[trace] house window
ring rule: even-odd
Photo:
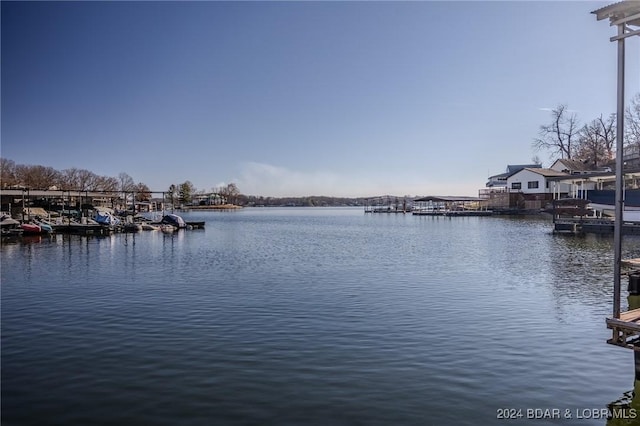
[[[512,182],[511,189],[521,189],[521,182]]]
[[[528,189],[535,189],[539,187],[539,182],[537,181],[529,181],[528,184]]]

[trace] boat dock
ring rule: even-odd
[[[610,344],[640,351],[640,308],[620,313],[620,318],[606,318],[607,327],[613,331],[613,337],[606,342]]]
[[[0,192],[1,206],[7,210],[0,215],[0,230],[3,238],[54,233],[85,235],[106,235],[123,232],[137,232],[145,230],[162,230],[169,233],[169,226],[161,227],[165,222],[165,218],[176,215],[165,213],[165,207],[174,209],[173,197],[170,205],[165,205],[166,193],[161,191],[162,198],[156,202],[140,201],[134,191],[106,191],[50,190],[22,188],[24,189],[4,189]],[[180,223],[166,222],[176,229],[204,229],[205,221],[196,221],[186,222],[179,218]],[[151,196],[151,191],[144,196]]]
[[[450,217],[471,216],[491,216],[495,213],[490,210],[417,210],[412,212],[414,215],[425,216],[446,216]]]
[[[619,316],[606,319],[607,328],[611,329],[613,333],[612,338],[606,341],[607,343],[627,348],[633,349],[640,352],[640,258],[633,258],[621,260],[620,264],[625,270],[625,274],[628,278],[628,290],[629,294],[628,301],[629,309],[624,312],[620,312]]]
[[[412,209],[412,201],[406,198],[402,198],[389,196],[384,196],[365,200],[364,211],[366,213],[411,213]]]
[[[555,219],[553,233],[560,234],[571,234],[575,235],[594,234],[610,235],[614,233],[614,223],[612,219],[583,217],[585,218],[567,218]],[[640,222],[625,222],[622,227],[623,234],[628,235],[640,235]]]
[[[494,214],[493,211],[487,209],[486,200],[477,197],[457,196],[430,196],[421,198],[415,200],[414,208],[412,213],[415,215],[428,216],[451,216],[455,217],[466,216],[490,216]]]

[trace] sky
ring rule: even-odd
[[[609,41],[617,30],[589,13],[612,2],[570,1],[473,1],[349,2],[345,1],[185,2],[1,2],[1,156],[20,164],[44,165],[60,170],[76,167],[114,178],[123,171],[158,192],[188,180],[204,191],[232,182],[246,195],[279,196],[476,195],[491,175],[504,172],[507,165],[529,163],[536,154],[547,167],[554,157],[531,148],[540,126],[551,121],[550,109],[564,102],[584,123],[616,111],[616,44]],[[640,36],[626,41],[626,99],[640,91]]]

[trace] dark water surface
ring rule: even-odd
[[[186,220],[206,220],[206,230],[182,231],[173,235],[152,232],[104,237],[57,236],[1,245],[2,425],[57,424],[69,425],[122,424],[208,425],[280,424],[371,425],[403,424],[464,425],[519,423],[550,424],[606,424],[604,419],[497,420],[499,409],[601,409],[633,388],[633,355],[630,351],[608,345],[605,318],[611,313],[613,238],[552,236],[550,221],[500,218],[435,218],[406,215],[364,215],[361,209],[300,209],[290,208],[183,214]],[[625,238],[625,256],[640,257],[640,239]]]

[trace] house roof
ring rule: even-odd
[[[616,172],[606,172],[597,171],[587,174],[573,175],[569,175],[565,174],[557,177],[550,177],[549,180],[558,181],[574,182],[579,181],[615,181],[616,177]],[[624,170],[624,175],[626,179],[634,177],[636,178],[640,178],[640,168],[630,168]]]
[[[532,172],[541,175],[545,177],[565,177],[570,176],[569,174],[561,172],[548,168],[526,168],[522,170],[524,170]]]
[[[519,171],[525,168],[541,168],[541,165],[537,164],[523,164],[521,165],[507,165],[507,174],[511,174]]]
[[[541,168],[541,165],[537,164],[525,164],[521,165],[507,165],[507,170],[506,172],[491,176],[488,178],[490,181],[500,179],[505,179],[518,172],[526,168]]]
[[[490,180],[504,179],[510,176],[513,173],[505,172],[507,173],[503,173],[496,175],[490,176],[489,179]]]
[[[568,159],[559,159],[555,162],[559,162],[565,166],[568,170],[573,171],[593,171],[593,167],[587,163],[581,161]]]

